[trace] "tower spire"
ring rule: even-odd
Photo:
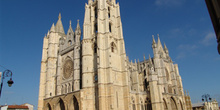
[[[150,56],[150,53],[149,55],[149,64],[150,62],[149,66],[153,66],[152,60]]]
[[[79,22],[79,20],[77,20],[77,26],[75,30],[76,35],[77,34],[81,34],[81,30]]]
[[[169,52],[167,47],[165,43],[164,44],[164,50],[167,55]]]
[[[50,32],[56,32],[55,29],[55,27],[54,22],[51,27]]]
[[[55,27],[56,31],[56,32],[60,33],[65,34],[64,30],[61,19],[61,13],[59,13],[58,20]]]
[[[164,42],[164,50],[168,50],[166,44]]]
[[[156,44],[156,42],[154,38],[154,35],[152,35],[153,40],[152,44]]]
[[[69,34],[70,33],[74,34],[71,24],[71,19],[69,23],[69,28],[67,33]]]
[[[159,34],[157,34],[158,38],[158,44],[156,45],[160,46],[158,45],[162,46],[160,39]]]
[[[69,25],[71,28],[71,21],[70,19]]]
[[[152,39],[153,39],[152,43],[152,47],[155,48],[156,48],[156,42],[154,38],[154,35],[152,35]]]
[[[61,13],[59,13],[58,19],[61,20]]]

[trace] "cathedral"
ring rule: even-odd
[[[68,31],[65,34],[61,19],[61,14],[59,14],[57,23],[52,25],[48,34],[44,37],[43,44],[41,67],[38,106],[38,110],[191,110],[191,103],[189,95],[187,101],[183,89],[181,77],[178,69],[178,65],[173,63],[166,45],[162,45],[158,35],[157,41],[153,37],[151,46],[152,46],[154,56],[150,56],[141,61],[130,62],[126,54],[119,5],[115,0],[88,0],[88,2],[85,6],[85,13],[83,27],[83,32],[78,22],[75,31],[72,27],[70,22]]]

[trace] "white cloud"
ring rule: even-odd
[[[176,59],[181,59],[187,56],[186,55],[184,52],[182,52],[178,53],[178,55],[176,57]]]
[[[155,3],[157,6],[178,6],[182,5],[185,1],[186,0],[156,0]]]
[[[215,41],[216,37],[214,32],[210,32],[207,34],[206,35],[202,40],[201,43],[206,46],[208,46],[217,42]]]
[[[195,55],[197,54],[196,49],[199,47],[197,45],[183,44],[179,45],[177,48],[180,52],[177,54],[176,59],[180,59],[184,58],[188,56]]]
[[[188,51],[192,51],[198,48],[198,46],[196,45],[185,44],[185,45],[182,44],[178,46],[178,49]]]

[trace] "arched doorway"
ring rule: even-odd
[[[168,110],[168,107],[166,102],[164,98],[163,101],[164,110]]]
[[[52,110],[50,104],[48,103],[45,110]]]
[[[172,110],[177,110],[177,106],[175,101],[171,96],[170,102],[171,100],[171,106]]]
[[[79,104],[75,96],[73,96],[70,102],[70,104],[69,109],[72,110],[79,110]]]
[[[65,110],[65,105],[62,99],[59,99],[59,102],[57,103],[56,110]]]

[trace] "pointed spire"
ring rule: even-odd
[[[153,42],[152,44],[156,44],[156,42],[154,38],[154,34],[153,36],[152,34]]]
[[[140,62],[138,58],[138,64]]]
[[[166,44],[164,42],[164,50],[168,50]]]
[[[51,31],[48,30],[47,36],[49,36],[49,32]]]
[[[144,53],[144,57],[143,55],[144,59],[144,62],[146,60],[145,55]]]
[[[135,64],[137,64],[136,58],[135,60]]]
[[[152,60],[150,56],[150,53],[149,56],[149,62],[150,64],[148,65],[153,66]]]
[[[70,28],[73,32],[71,24],[71,20],[70,19],[69,26],[69,30]]]
[[[51,27],[50,32],[56,32],[55,29],[54,22]]]
[[[154,38],[154,35],[152,35],[152,39],[153,39],[152,43],[152,47],[153,49],[157,47],[156,42]]]
[[[58,19],[61,20],[61,13],[59,13]]]
[[[71,28],[71,21],[70,19],[69,25]]]
[[[69,33],[74,34],[71,24],[71,20],[70,20],[68,32],[68,34],[69,36]]]
[[[127,60],[129,63],[129,57],[127,55]]]
[[[58,20],[55,27],[57,33],[58,32],[64,34],[65,34],[64,30],[61,19],[61,13],[59,13]]]
[[[161,45],[162,46],[159,36],[159,34],[157,34],[158,38],[158,46]]]
[[[165,43],[164,44],[164,50],[167,55],[169,54],[169,52],[167,47]]]
[[[79,20],[77,20],[77,28],[75,29],[80,29],[81,30],[79,22]]]
[[[77,26],[75,30],[76,35],[77,34],[81,34],[81,30],[79,22],[79,20],[77,20]]]

